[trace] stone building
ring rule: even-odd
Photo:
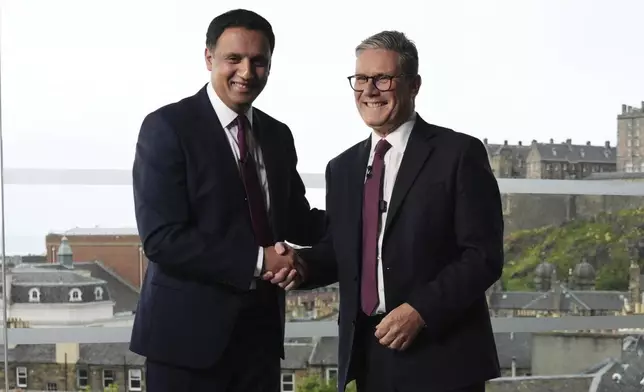
[[[10,300],[8,304],[8,322],[11,327],[44,327],[126,325],[131,322],[138,300],[139,293],[135,288],[97,261],[73,262],[73,250],[64,236],[57,248],[57,263],[20,262],[7,268],[7,295]]]
[[[617,138],[618,142],[617,149],[617,171],[630,173],[631,172],[644,172],[644,144],[640,141],[644,136],[644,102],[643,100],[640,108],[624,105],[622,105],[622,111],[617,117]]]
[[[616,158],[617,152],[615,147],[611,147],[610,142],[606,141],[604,146],[594,146],[587,142],[583,145],[573,144],[572,140],[568,139],[560,143],[555,143],[552,138],[548,143],[539,143],[535,140],[532,141],[531,148],[527,158],[527,178],[538,179],[582,179],[594,173],[611,172],[616,171]]]
[[[535,140],[527,146],[520,142],[516,145],[509,145],[506,139],[502,145],[496,144],[489,144],[487,139],[483,139],[491,166],[496,178],[567,179],[582,179],[593,173],[614,172],[616,168],[616,149],[607,141],[604,146],[594,146],[587,142],[583,145],[573,144],[571,138],[558,144],[552,139],[547,143],[540,143]]]
[[[636,262],[631,269],[633,288],[628,292],[595,290],[595,280],[596,276],[595,267],[584,257],[575,267],[568,271],[568,278],[559,278],[556,266],[546,261],[541,262],[535,269],[533,275],[535,291],[504,291],[501,282],[496,283],[486,292],[491,315],[499,317],[557,317],[567,315],[582,315],[587,316],[610,315],[620,315],[641,311],[642,293],[640,288],[642,279]]]
[[[286,321],[319,321],[336,318],[339,311],[339,284],[334,284],[325,287],[309,291],[298,291],[296,290],[288,292],[286,296]]]
[[[10,364],[9,381],[10,386],[14,390],[57,391],[73,391],[82,390],[103,391],[106,387],[117,386],[119,391],[130,391],[134,392],[145,391],[144,358],[129,351],[127,343],[99,343],[87,344],[67,343],[61,344],[19,345],[9,349],[8,355]],[[0,380],[4,386],[4,374],[0,374]]]
[[[526,173],[527,169],[526,162],[528,154],[530,151],[530,146],[524,146],[521,141],[516,145],[509,145],[506,139],[503,144],[489,144],[486,137],[484,144],[487,150],[489,161],[494,174],[498,178],[526,178]]]

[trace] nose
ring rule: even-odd
[[[252,66],[250,59],[246,58],[244,58],[240,63],[238,69],[237,74],[242,78],[247,80],[252,78],[253,73]]]
[[[379,94],[380,92],[374,85],[373,83],[367,83],[364,88],[363,93],[364,95],[369,96],[374,96]]]

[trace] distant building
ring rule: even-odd
[[[489,144],[488,139],[484,139],[484,144],[487,150],[489,161],[496,178],[526,178],[527,168],[527,157],[530,151],[530,146],[525,146],[519,141],[518,145],[509,145],[507,140],[502,144]]]
[[[49,327],[74,325],[78,326],[123,325],[130,325],[138,300],[138,290],[97,261],[73,262],[73,250],[64,236],[58,247],[56,263],[21,263],[10,266],[7,270],[8,291],[7,296],[10,300],[8,307],[8,323],[10,327]]]
[[[632,172],[644,172],[644,145],[641,141],[644,136],[644,101],[642,101],[642,107],[639,108],[625,105],[622,105],[622,111],[617,117],[617,134],[618,146],[617,171],[629,173]]]
[[[74,249],[74,262],[99,260],[108,268],[113,271],[132,285],[140,289],[148,261],[143,252],[139,235],[136,228],[100,228],[76,228],[62,232],[50,232],[46,237],[47,260],[52,263],[57,263],[56,257],[62,237],[66,237],[69,243]]]
[[[555,143],[553,139],[546,143],[539,143],[534,139],[528,147],[520,142],[516,145],[510,145],[506,140],[502,145],[496,144],[489,144],[485,138],[484,141],[491,166],[496,178],[567,179],[582,179],[594,173],[612,172],[616,171],[616,148],[610,146],[610,142],[606,142],[604,146],[594,146],[587,142],[583,145],[573,144],[571,138],[561,143]]]
[[[535,269],[533,275],[535,291],[504,291],[500,281],[494,284],[487,292],[487,298],[491,315],[499,317],[537,317],[573,315],[591,316],[608,315],[619,315],[642,312],[642,282],[644,281],[637,263],[633,262],[630,270],[631,280],[629,291],[605,291],[595,290],[596,271],[592,264],[584,259],[569,271],[569,276],[564,279],[559,279],[555,265],[543,260]]]
[[[9,384],[12,391],[75,391],[79,390],[102,391],[110,387],[116,387],[118,391],[130,391],[134,392],[145,391],[145,358],[129,351],[127,343],[97,343],[89,344],[65,343],[59,344],[20,345],[9,348]],[[4,375],[0,375],[0,380],[4,386]]]
[[[298,291],[296,290],[288,292],[286,296],[286,321],[319,321],[336,319],[339,311],[339,288],[338,284],[334,284],[319,289],[308,291]]]

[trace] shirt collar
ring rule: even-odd
[[[386,135],[384,139],[388,141],[392,145],[392,149],[400,152],[404,152],[412,130],[415,124],[416,120],[416,112],[413,112],[409,119],[393,131]],[[373,153],[378,142],[383,138],[374,131],[373,130],[371,140],[371,153]]]
[[[207,91],[208,97],[217,116],[223,128],[226,129],[230,127],[233,122],[238,118],[238,114],[223,103],[214,90],[214,87],[212,86],[212,82],[208,82]],[[252,106],[246,111],[245,115],[247,118],[251,127],[253,123]]]

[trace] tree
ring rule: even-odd
[[[316,374],[312,374],[298,381],[297,386],[297,392],[338,392],[337,383],[334,379],[327,383],[323,378]],[[356,387],[354,382],[352,382],[346,387],[346,392],[356,392]]]

